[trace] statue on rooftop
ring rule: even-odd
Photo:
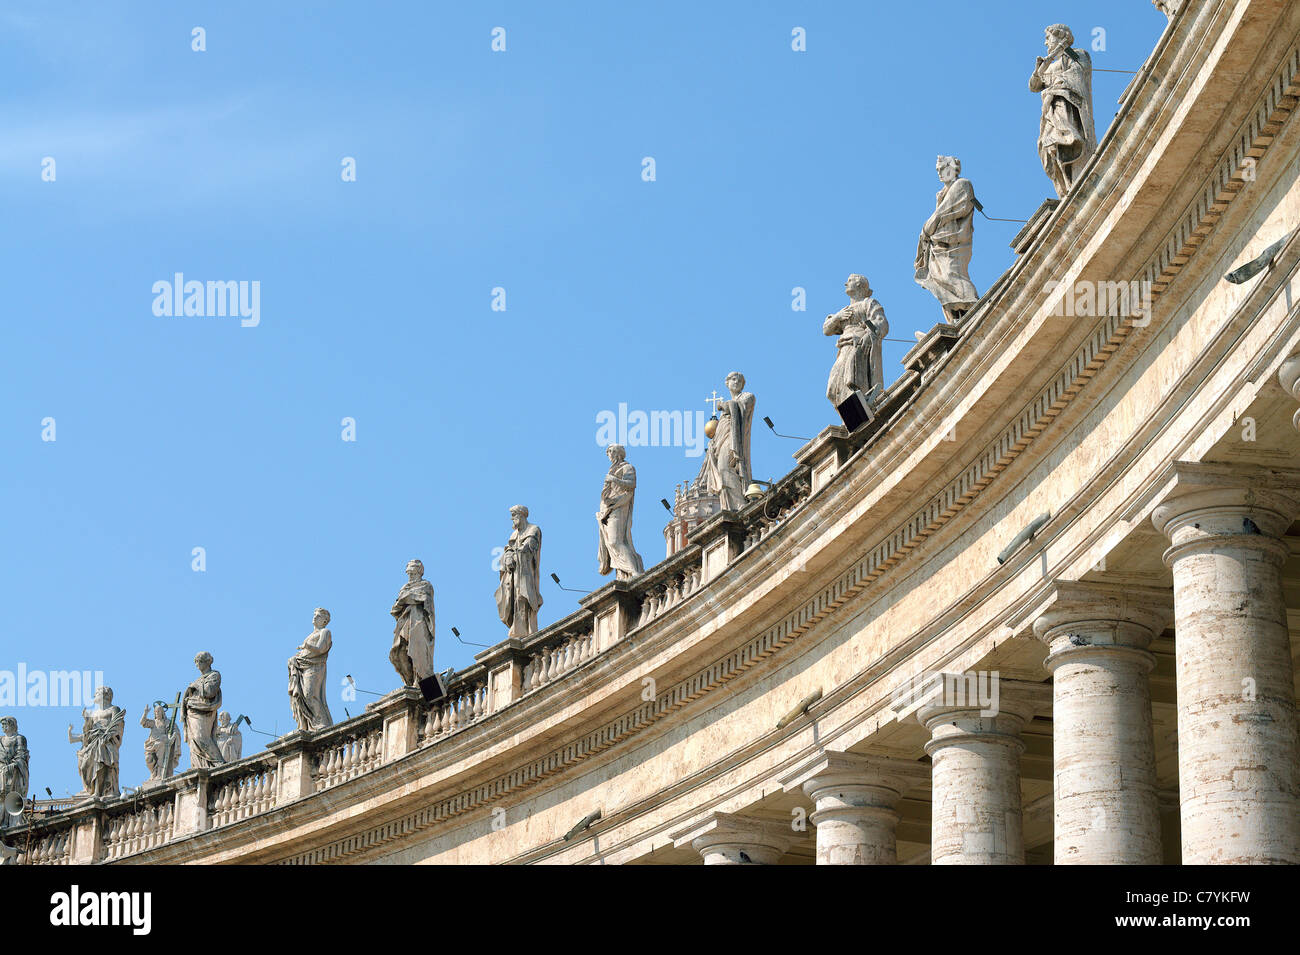
[[[495,596],[500,619],[508,628],[510,637],[525,637],[538,631],[538,612],[543,601],[540,591],[540,561],[541,531],[536,525],[528,523],[528,507],[517,505],[510,508],[513,529],[500,559],[499,584]]]
[[[314,732],[330,727],[333,722],[327,703],[327,657],[332,645],[332,636],[327,626],[330,620],[330,613],[323,608],[315,608],[313,615],[313,630],[288,660],[288,692],[292,713],[299,731]]]
[[[873,298],[868,279],[854,272],[845,281],[845,291],[851,303],[824,320],[823,335],[837,337],[835,358],[827,385],[827,398],[837,408],[856,391],[861,391],[872,405],[883,396],[882,342],[889,329],[883,307]]]
[[[725,382],[731,397],[726,399],[715,399],[715,413],[719,419],[705,453],[706,486],[709,493],[717,495],[724,510],[740,511],[745,505],[745,493],[752,481],[751,438],[752,422],[756,399],[753,394],[744,391],[745,379],[742,373],[733,372],[727,375]]]
[[[975,202],[973,187],[968,179],[960,178],[961,162],[956,157],[938,156],[936,168],[943,187],[936,196],[936,208],[923,227],[919,238],[915,263],[915,280],[937,298],[949,323],[956,323],[976,302],[978,294],[967,270],[972,255]]]
[[[644,572],[643,560],[635,549],[632,538],[632,520],[636,478],[635,468],[627,462],[624,445],[612,444],[606,449],[611,465],[604,480],[597,514],[599,542],[598,551],[598,574],[603,576],[615,571],[617,580],[627,579]]]
[[[406,686],[415,686],[435,675],[433,659],[434,655],[435,626],[434,589],[431,583],[423,579],[425,568],[419,559],[407,562],[405,570],[409,580],[401,588],[390,611],[396,622],[389,659]]]
[[[185,689],[182,701],[182,713],[185,737],[189,745],[192,768],[211,768],[222,764],[225,760],[215,738],[215,730],[222,697],[220,673],[210,667],[214,659],[210,653],[204,651],[195,656],[194,662],[201,674]]]
[[[82,793],[97,798],[116,797],[119,793],[119,755],[124,733],[125,711],[112,704],[113,694],[111,688],[102,685],[94,691],[94,709],[83,709],[83,731],[75,735],[70,724],[68,728],[69,743],[82,743],[77,755],[79,771],[83,782]]]
[[[242,735],[239,730],[240,723],[248,718],[241,715],[232,722],[228,711],[220,711],[218,718],[218,723],[214,735],[225,762],[233,762],[242,758]]]
[[[0,801],[9,793],[18,793],[25,801],[28,795],[29,775],[29,754],[26,738],[18,733],[18,725],[16,719],[11,716],[0,717]],[[0,828],[15,823],[18,819],[0,807]]]
[[[1046,56],[1038,58],[1029,82],[1029,91],[1041,93],[1041,113],[1038,152],[1045,172],[1052,182],[1058,197],[1066,195],[1097,148],[1093,115],[1091,83],[1092,66],[1088,51],[1073,48],[1074,36],[1065,24],[1055,24],[1045,29]]]
[[[151,716],[147,707],[139,722],[141,726],[149,731],[144,743],[145,761],[152,781],[161,781],[172,777],[179,762],[181,747],[180,733],[173,719],[167,715],[167,705],[161,702],[155,702]]]

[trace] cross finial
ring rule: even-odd
[[[719,404],[726,400],[726,398],[718,396],[716,389],[714,389],[711,397],[707,397],[705,400],[706,403],[713,403],[712,414],[717,415],[717,409]]]

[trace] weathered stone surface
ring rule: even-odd
[[[1300,747],[1297,740],[1295,684],[1281,569],[1290,552],[1281,537],[1300,512],[1300,472],[1178,462],[1175,488],[1153,514],[1155,525],[1172,542],[1163,559],[1173,570],[1178,704],[1178,749],[1183,863],[1187,864],[1300,863]]]
[[[1050,608],[1034,622],[1034,630],[1050,650],[1044,665],[1053,676],[1054,856],[1055,864],[1160,864],[1162,859],[1149,674],[1157,661],[1146,649],[1172,616],[1172,594],[1151,588],[1060,581]]]

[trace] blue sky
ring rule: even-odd
[[[595,439],[597,414],[616,408],[695,411],[735,368],[783,433],[812,436],[836,419],[823,391],[835,350],[820,322],[844,303],[844,276],[863,271],[886,309],[893,338],[909,340],[942,318],[936,302],[911,279],[917,232],[934,205],[936,153],[958,155],[989,215],[1024,219],[1052,192],[1035,152],[1039,98],[1026,89],[1046,24],[1067,22],[1082,46],[1104,28],[1096,68],[1138,70],[1166,22],[1145,2],[968,3],[263,3],[7,3],[0,15],[0,176],[7,313],[0,342],[0,586],[5,614],[0,669],[101,670],[128,714],[121,783],[144,780],[140,711],[190,682],[197,650],[213,652],[230,712],[250,714],[258,730],[292,730],[284,667],[320,604],[332,611],[331,704],[337,720],[374,697],[344,702],[337,687],[347,672],[366,690],[392,690],[390,606],[409,558],[421,557],[437,593],[437,666],[465,666],[477,650],[451,637],[492,645],[506,635],[495,614],[493,552],[509,536],[509,505],[524,502],[544,532],[543,570],[580,589],[598,586],[594,513],[607,460]],[[189,279],[259,281],[260,325],[246,329],[235,318],[155,317],[152,286],[179,271]],[[662,498],[700,467],[680,446],[628,448],[640,481],[633,533],[648,566],[664,557]],[[81,724],[77,708],[12,707],[32,750],[32,788],[80,789],[67,723]],[[977,220],[972,277],[981,293],[1009,265],[1016,224]],[[758,424],[752,438],[755,476],[774,479],[789,470],[797,446]],[[1104,134],[1128,75],[1094,75],[1098,138]],[[545,581],[542,625],[572,612],[578,598]],[[894,378],[908,343],[885,344],[886,378]],[[791,311],[793,287],[807,289],[807,311]],[[356,182],[341,181],[342,158],[356,158]],[[342,441],[342,418],[356,419],[356,442]],[[193,547],[206,549],[206,571],[191,570]],[[791,50],[793,28],[805,28],[807,51]],[[191,50],[193,27],[206,30],[206,51]],[[506,28],[506,52],[491,51],[496,26]],[[642,180],[642,158],[654,157],[656,181]],[[506,311],[491,310],[495,287],[506,289]],[[42,441],[42,419],[53,417],[57,440]],[[267,741],[244,728],[246,754]],[[55,159],[56,180],[42,181],[43,159]]]

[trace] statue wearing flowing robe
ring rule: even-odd
[[[722,510],[740,511],[745,505],[745,493],[752,481],[751,442],[752,421],[756,400],[755,395],[743,391],[745,380],[743,375],[735,371],[727,376],[726,384],[731,396],[717,405],[718,424],[706,451],[707,491],[718,496]]]
[[[954,157],[940,156],[936,167],[944,186],[936,195],[936,208],[923,227],[918,243],[915,265],[915,280],[932,293],[940,303],[949,322],[955,322],[978,300],[978,294],[968,272],[973,246],[974,189],[969,180],[959,177],[961,162]]]
[[[145,761],[152,780],[162,780],[170,778],[174,773],[179,761],[181,745],[180,732],[167,716],[165,707],[156,705],[152,716],[147,711],[141,716],[140,725],[149,731],[144,743]]]
[[[242,735],[239,730],[239,723],[243,718],[242,716],[232,724],[230,714],[224,711],[219,714],[215,736],[218,746],[225,762],[233,762],[239,760],[242,756]]]
[[[1097,148],[1092,104],[1090,56],[1086,50],[1072,48],[1073,34],[1066,26],[1059,24],[1046,28],[1047,56],[1038,58],[1029,82],[1029,91],[1041,93],[1041,110],[1038,152],[1045,172],[1052,182],[1058,197],[1065,196]]]
[[[220,672],[211,669],[212,656],[205,652],[198,655],[195,660],[201,674],[187,687],[182,700],[182,713],[185,737],[190,749],[191,768],[209,768],[220,765],[225,761],[214,735],[222,697]]]
[[[327,703],[327,657],[332,645],[332,637],[327,625],[331,615],[322,608],[316,608],[313,619],[314,628],[288,661],[288,692],[292,713],[299,731],[314,732],[330,727],[333,721]]]
[[[0,721],[0,728],[4,732],[0,737],[0,800],[8,793],[19,793],[25,800],[28,794],[30,758],[26,738],[17,732],[18,724],[14,718],[7,717]],[[0,826],[16,823],[18,819],[0,809]]]
[[[70,726],[68,732],[69,742],[82,743],[77,755],[79,771],[83,782],[83,792],[97,798],[116,797],[119,793],[119,756],[125,728],[125,711],[112,704],[112,689],[100,686],[95,693],[95,708],[90,710],[83,709],[83,729],[81,734],[73,734]]]
[[[606,449],[611,463],[601,491],[600,508],[597,513],[599,542],[598,549],[598,574],[603,576],[615,570],[616,579],[628,579],[644,571],[643,560],[635,549],[632,539],[632,518],[636,479],[635,468],[625,460],[624,446],[615,444]]]
[[[837,408],[855,391],[862,391],[870,401],[878,401],[883,393],[882,343],[889,330],[883,307],[872,296],[870,286],[864,276],[854,273],[846,280],[845,290],[851,300],[850,304],[824,321],[823,335],[837,337],[837,352],[828,381],[826,396]]]
[[[412,560],[407,565],[408,582],[403,585],[390,611],[396,621],[393,643],[388,657],[406,686],[415,686],[435,675],[433,659],[435,634],[434,588],[430,582],[423,579],[424,566],[420,560]]]
[[[528,511],[526,507],[516,506],[511,509],[513,529],[501,557],[498,587],[495,596],[500,619],[508,628],[509,637],[523,637],[537,632],[538,612],[542,603],[540,588],[540,564],[541,530],[536,526],[527,522]]]

